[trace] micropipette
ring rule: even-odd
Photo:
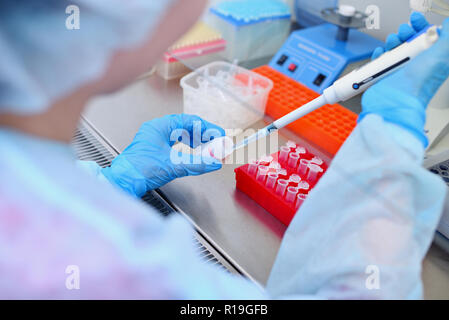
[[[246,146],[252,142],[269,135],[272,132],[282,128],[324,105],[329,104],[333,104],[345,101],[363,92],[384,77],[396,71],[422,52],[431,47],[439,38],[439,29],[435,26],[430,26],[425,29],[394,49],[385,53],[380,57],[353,71],[334,82],[333,85],[324,90],[322,95],[273,122],[269,125],[235,145],[233,149],[234,151]]]

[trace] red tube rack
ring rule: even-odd
[[[322,159],[307,151],[305,148],[290,142],[286,146],[291,150],[287,151],[289,155],[293,153],[298,154],[297,149],[306,153],[299,153],[299,160],[294,167],[289,166],[288,159],[283,159],[280,152],[271,155],[270,159],[262,159],[257,162],[257,166],[264,166],[269,168],[269,172],[277,172],[279,176],[274,187],[267,187],[266,183],[268,176],[268,173],[262,181],[257,179],[257,172],[249,172],[255,169],[252,163],[252,170],[250,170],[250,164],[244,165],[235,169],[236,185],[238,189],[246,194],[269,212],[284,224],[288,226],[302,203],[298,198],[298,194],[307,196],[310,191],[316,184],[327,169],[326,163]],[[287,192],[280,196],[276,191],[278,185],[279,179],[289,180],[288,187],[298,187],[299,184],[304,187],[304,181],[309,185],[309,189],[299,189],[295,197],[293,202],[288,202],[286,198]],[[318,173],[317,178],[313,180],[308,179],[311,165],[320,167],[322,172]],[[307,171],[302,173],[298,172],[300,160],[304,160],[303,163],[308,163]],[[298,175],[302,179],[299,183],[292,178],[294,174]],[[277,162],[282,168],[275,167]]]
[[[326,105],[299,119],[288,126],[289,129],[333,155],[335,155],[343,143],[353,130],[356,125],[357,115],[351,111],[338,104]],[[319,96],[316,92],[275,70],[268,66],[262,66],[252,70],[272,80],[274,84],[274,86],[269,96],[266,109],[266,113],[276,120]]]

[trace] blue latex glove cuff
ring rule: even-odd
[[[371,88],[363,95],[362,100],[363,110],[358,118],[358,123],[362,121],[367,114],[378,114],[386,121],[398,125],[407,130],[420,140],[425,148],[428,146],[428,140],[425,134],[424,129],[426,119],[425,114],[425,107],[418,99],[392,87],[382,85],[380,82],[378,85]],[[376,101],[375,105],[372,101]]]
[[[121,157],[117,157],[114,161],[114,165],[110,167],[103,168],[101,172],[106,178],[107,180],[132,196],[141,197],[147,192],[146,180],[144,176],[138,171],[125,159]]]

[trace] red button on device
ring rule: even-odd
[[[296,65],[293,63],[291,63],[288,68],[289,71],[293,72],[297,69],[297,65]]]

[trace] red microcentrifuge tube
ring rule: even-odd
[[[305,175],[307,171],[309,163],[309,161],[305,159],[301,159],[300,162],[298,169],[298,173],[301,175]]]
[[[273,158],[270,154],[269,156],[265,155],[266,156],[262,156],[259,161],[259,163],[268,164],[270,164],[273,160]]]
[[[317,157],[314,157],[310,162],[318,165],[322,165],[324,162],[321,158]]]
[[[258,167],[258,162],[254,160],[250,161],[250,162],[248,166],[248,174],[251,175],[255,175],[257,171]]]
[[[279,157],[279,161],[286,162],[288,160],[288,156],[290,152],[290,148],[286,146],[282,146],[280,149]]]
[[[287,192],[285,198],[286,201],[290,203],[293,203],[295,200],[296,196],[298,192],[298,188],[296,187],[291,186],[287,188]]]
[[[259,164],[256,179],[256,180],[260,182],[264,182],[267,174],[268,174],[269,170],[270,169],[266,166],[260,165]]]
[[[296,168],[297,166],[298,161],[300,157],[299,154],[295,153],[290,153],[288,157],[288,166],[292,168]]]
[[[305,182],[306,181],[302,181],[298,183],[298,189],[309,190],[310,188],[310,187],[309,183]]]
[[[307,152],[305,148],[303,147],[297,147],[296,149],[296,153],[301,154],[305,154]]]
[[[309,172],[307,178],[308,181],[312,182],[316,181],[319,173],[323,171],[323,170],[320,166],[311,163],[308,167],[309,168]]]
[[[277,170],[278,175],[283,176],[287,176],[288,173],[286,169],[282,168],[281,168]]]
[[[275,161],[272,161],[269,166],[269,168],[271,168],[277,170],[282,168],[279,162]]]
[[[297,147],[296,143],[290,140],[288,142],[287,140],[286,146],[290,148],[295,148]]]
[[[306,200],[307,196],[308,195],[299,193],[298,195],[297,193],[297,198],[295,208],[296,206],[296,210],[297,209],[302,205],[305,200]]]
[[[286,180],[282,179],[278,179],[276,189],[275,191],[277,195],[283,196],[287,187],[289,182]]]
[[[267,178],[266,183],[266,187],[270,189],[274,188],[275,185],[278,178],[278,174],[275,172],[269,172]]]
[[[301,181],[301,177],[300,176],[296,174],[292,174],[289,179],[289,181],[295,183],[299,183]]]

